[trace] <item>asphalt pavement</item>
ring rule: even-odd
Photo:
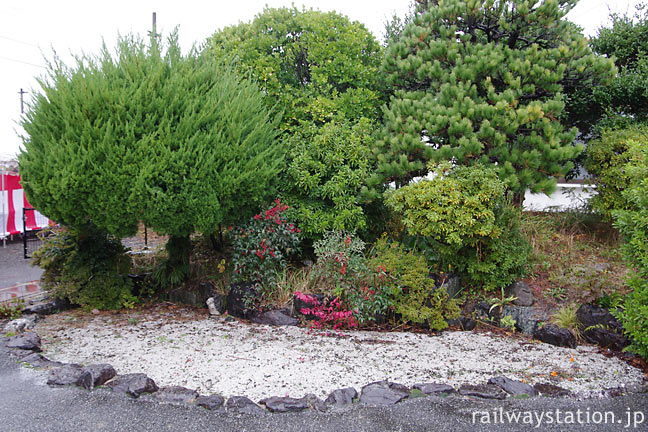
[[[4,247],[1,239],[0,242],[0,288],[10,287],[16,284],[34,281],[39,279],[42,273],[42,269],[31,265],[31,259],[24,259],[24,248],[22,240],[19,236],[14,236],[14,240],[7,240]]]
[[[100,388],[91,392],[74,387],[52,388],[45,384],[46,372],[19,366],[4,347],[0,347],[0,432],[74,432],[123,431],[152,432],[171,431],[294,432],[315,431],[338,432],[347,431],[366,432],[496,431],[500,432],[533,430],[550,431],[648,431],[648,394],[635,394],[611,399],[578,401],[569,399],[555,399],[539,397],[530,399],[510,399],[505,401],[473,400],[451,397],[427,397],[408,400],[391,407],[370,407],[357,405],[347,411],[322,413],[312,411],[286,414],[266,414],[258,417],[215,413],[196,406],[159,405],[151,396],[135,399]],[[508,421],[508,416],[520,415],[519,419]]]

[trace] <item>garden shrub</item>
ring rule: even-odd
[[[388,202],[401,217],[403,223],[410,233],[427,237],[438,254],[439,270],[459,273],[468,284],[490,290],[494,290],[508,285],[527,272],[530,247],[520,233],[520,211],[512,207],[506,196],[506,186],[497,176],[495,170],[484,167],[452,167],[448,164],[441,164],[435,169],[433,180],[423,180],[398,189],[387,198]]]
[[[322,126],[313,124],[305,125],[288,139],[289,161],[284,189],[296,215],[296,219],[305,236],[314,240],[320,239],[325,232],[333,230],[343,230],[351,232],[363,230],[367,227],[366,217],[358,195],[371,171],[371,135],[374,127],[369,120],[363,118],[354,123],[347,121],[333,121]]]
[[[257,208],[272,197],[284,164],[284,149],[278,138],[279,115],[266,107],[263,93],[255,82],[238,76],[235,67],[193,49],[182,55],[176,31],[163,44],[154,33],[148,42],[134,36],[120,37],[114,53],[105,46],[98,55],[81,55],[68,67],[58,60],[48,63],[48,76],[39,80],[40,87],[23,118],[24,151],[18,156],[23,187],[30,202],[44,214],[65,226],[80,227],[89,219],[100,229],[118,237],[132,236],[141,222],[159,234],[169,236],[168,259],[158,273],[163,286],[186,280],[190,248],[189,238],[194,232],[210,234],[220,225],[232,225],[252,215]]]
[[[364,324],[386,318],[393,306],[394,293],[383,267],[371,263],[365,256],[363,252],[365,248],[365,243],[354,235],[340,231],[326,232],[323,239],[315,242],[315,253],[317,257],[317,261],[312,272],[317,282],[329,296],[338,299],[349,310],[353,311],[354,317],[360,324]]]
[[[363,254],[365,243],[354,235],[341,231],[329,231],[319,240],[314,243],[314,249],[316,260],[312,274],[319,287],[319,291],[328,295],[342,296],[345,287],[355,284],[359,278],[359,274],[365,273],[366,260]]]
[[[621,250],[629,264],[634,267],[635,271],[629,282],[634,291],[627,295],[623,309],[617,314],[621,321],[626,332],[632,338],[632,344],[630,348],[648,360],[648,189],[648,137],[644,137],[640,140],[634,140],[629,142],[627,154],[629,162],[623,166],[632,182],[629,188],[622,193],[628,204],[628,209],[624,209],[613,211],[615,225],[624,237],[625,242]]]
[[[590,179],[596,186],[597,194],[591,198],[590,202],[593,209],[600,213],[607,219],[611,219],[613,210],[628,210],[631,206],[623,192],[629,187],[633,179],[628,170],[624,169],[630,158],[629,152],[630,143],[634,141],[648,141],[648,125],[636,125],[624,129],[612,130],[603,130],[600,139],[590,141],[587,148],[584,166],[590,175]]]
[[[132,293],[133,284],[128,275],[131,265],[131,259],[124,253],[125,249],[120,241],[93,226],[85,225],[82,229],[62,228],[52,228],[51,235],[44,238],[42,246],[34,253],[34,264],[44,269],[41,280],[45,289],[49,291],[57,298],[66,299],[87,309],[116,309],[133,306],[137,299]]]
[[[406,251],[402,244],[391,243],[384,237],[377,241],[375,245],[376,256],[371,259],[370,263],[382,272],[381,279],[388,279],[389,283],[388,288],[393,297],[395,312],[402,315],[403,320],[419,324],[426,322],[431,330],[442,330],[448,326],[446,319],[453,319],[459,317],[459,309],[454,300],[449,299],[445,288],[436,288],[434,279],[430,277],[429,269],[425,258],[412,251]]]
[[[250,282],[260,285],[265,291],[277,285],[277,277],[280,272],[286,269],[288,258],[298,252],[300,240],[300,229],[287,219],[285,213],[290,207],[277,199],[272,206],[263,212],[257,214],[247,223],[232,230],[232,260],[234,267],[232,282]]]
[[[425,258],[413,252],[406,251],[404,246],[398,243],[389,243],[385,235],[374,244],[374,254],[368,258],[364,253],[365,243],[355,236],[341,231],[326,232],[324,238],[314,243],[317,260],[312,272],[320,291],[341,304],[340,309],[334,312],[351,311],[359,324],[364,324],[384,320],[398,313],[404,321],[420,324],[427,323],[431,329],[440,330],[447,327],[446,319],[458,317],[459,310],[455,302],[448,299],[445,289],[435,287],[434,279],[428,276],[430,272]]]

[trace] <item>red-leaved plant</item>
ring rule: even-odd
[[[307,315],[312,315],[317,318],[311,325],[311,329],[320,329],[332,327],[333,330],[350,329],[358,327],[358,322],[354,315],[354,311],[344,309],[336,297],[326,305],[319,301],[316,297],[296,291],[295,296],[302,301],[312,307],[301,309],[301,313]]]

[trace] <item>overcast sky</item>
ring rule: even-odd
[[[156,0],[114,0],[103,2],[84,0],[24,0],[12,2],[3,0],[0,7],[0,156],[17,154],[21,142],[17,132],[20,115],[20,88],[30,93],[24,97],[27,102],[36,84],[34,77],[45,73],[43,55],[51,57],[53,47],[67,64],[71,64],[69,53],[98,53],[103,38],[112,49],[118,33],[125,34],[131,32],[143,35],[150,29],[152,11],[157,13],[158,29],[165,33],[179,24],[180,42],[185,50],[195,42],[200,42],[223,26],[249,21],[267,5],[274,7],[288,6],[292,3],[327,11],[334,10],[365,24],[378,38],[382,40],[383,24],[394,12],[403,17],[411,0],[350,0],[300,1],[244,0],[232,1]],[[598,28],[607,23],[610,10],[620,12],[632,11],[639,0],[582,0],[568,17],[584,28],[586,35],[595,35]]]

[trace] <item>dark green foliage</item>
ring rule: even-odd
[[[155,269],[154,275],[154,279],[159,286],[164,289],[181,284],[189,273],[190,267],[190,255],[192,248],[192,244],[189,236],[171,236],[168,240],[165,246],[166,252],[166,256],[160,261]]]
[[[629,286],[634,290],[626,295],[624,304],[622,309],[618,309],[614,314],[621,322],[626,333],[632,339],[632,345],[628,348],[635,352],[645,359],[648,359],[648,283],[645,277],[635,276],[629,280]]]
[[[626,210],[631,207],[624,193],[635,179],[625,167],[630,158],[629,147],[631,142],[648,142],[648,126],[636,125],[625,129],[611,130],[605,129],[599,139],[590,141],[587,148],[584,166],[589,174],[592,183],[596,185],[597,194],[591,198],[590,202],[594,210],[600,213],[607,219],[611,219],[611,213],[615,210]]]
[[[412,23],[406,26],[398,42],[389,47],[384,64],[390,83],[398,89],[384,113],[385,126],[375,152],[379,166],[372,185],[393,181],[401,187],[417,176],[426,175],[428,161],[452,160],[461,165],[492,165],[508,188],[520,196],[528,187],[534,192],[552,193],[557,178],[565,175],[581,148],[572,144],[576,131],[564,129],[559,120],[564,108],[562,87],[576,81],[585,86],[594,77],[611,78],[615,71],[611,61],[593,55],[585,39],[575,27],[562,19],[576,1],[486,0],[450,0],[442,2],[429,2],[426,12],[416,15]]]
[[[636,7],[636,12],[632,15],[627,13],[622,15],[616,13],[612,13],[609,18],[611,19],[612,27],[603,27],[599,29],[597,37],[591,40],[591,45],[595,52],[606,55],[610,57],[614,56],[616,66],[623,70],[636,67],[648,53],[648,6],[643,3],[639,3]]]
[[[481,286],[489,290],[501,288],[511,283],[526,272],[529,246],[521,236],[519,222],[520,212],[510,206],[505,193],[506,186],[497,176],[495,170],[483,167],[452,167],[447,164],[438,167],[432,180],[425,180],[400,188],[388,197],[388,202],[402,218],[402,222],[411,234],[424,236],[430,241],[439,258],[440,270],[459,273],[465,281],[474,286]]]
[[[395,311],[402,316],[403,320],[419,324],[426,323],[432,330],[442,330],[448,326],[446,319],[453,319],[458,317],[460,311],[454,300],[450,300],[444,288],[436,288],[434,279],[430,277],[430,272],[425,258],[411,251],[406,251],[403,246],[397,243],[390,243],[384,237],[375,243],[376,256],[369,261],[374,268],[380,267],[393,286],[391,290],[394,299]]]
[[[625,243],[622,247],[623,254],[630,265],[634,267],[636,273],[630,280],[630,285],[634,291],[626,297],[624,307],[619,316],[626,332],[630,335],[633,343],[630,348],[648,360],[648,140],[645,136],[628,143],[628,162],[624,167],[632,181],[623,194],[629,205],[627,209],[613,211],[615,225],[624,236]]]
[[[67,299],[72,303],[80,305],[87,309],[116,309],[133,306],[137,299],[132,293],[133,284],[128,275],[131,265],[131,259],[124,253],[125,249],[118,240],[93,226],[88,224],[78,229],[54,228],[49,236],[45,237],[42,245],[34,254],[34,264],[43,268],[44,272],[41,279],[44,288],[58,298]]]
[[[567,120],[580,128],[582,132],[598,135],[601,124],[610,127],[616,127],[614,123],[632,121],[646,121],[648,117],[648,5],[639,3],[634,14],[610,14],[611,26],[600,28],[597,36],[591,40],[590,44],[595,53],[612,58],[619,69],[619,73],[612,82],[593,86],[577,86],[569,93],[567,108],[568,113]]]
[[[134,37],[121,39],[114,57],[105,47],[98,57],[82,56],[71,69],[58,62],[50,65],[49,78],[40,81],[42,92],[36,96],[23,122],[25,151],[19,157],[24,188],[30,201],[42,212],[58,222],[73,227],[83,226],[89,217],[96,227],[119,237],[134,234],[140,220],[159,233],[185,238],[195,231],[211,234],[219,224],[232,224],[249,215],[270,196],[283,160],[283,149],[275,139],[278,118],[274,119],[266,108],[258,88],[253,82],[239,79],[230,67],[194,50],[182,56],[176,34],[172,34],[164,53],[154,38],[149,46]],[[185,259],[171,257],[169,262],[182,263]],[[187,249],[171,247],[170,251]],[[168,268],[166,275],[175,273]]]
[[[306,125],[287,139],[291,162],[288,166],[284,188],[287,199],[291,204],[299,226],[304,228],[305,236],[312,239],[320,238],[325,231],[336,230],[355,232],[367,228],[365,213],[361,205],[359,196],[361,189],[371,172],[371,135],[374,125],[364,118],[354,124],[347,121],[332,121],[320,127]]]

